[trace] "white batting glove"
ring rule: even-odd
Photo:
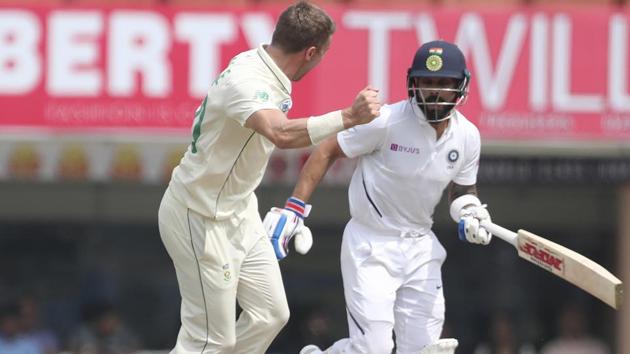
[[[309,252],[313,244],[313,240],[311,231],[309,227],[303,225],[301,229],[295,234],[294,247],[297,252],[303,255]]]
[[[312,206],[306,203],[300,199],[295,197],[289,197],[285,204],[285,209],[294,212],[302,221],[302,227],[296,231],[295,235],[294,246],[297,252],[303,255],[307,253],[311,248],[313,243],[312,234],[309,228],[304,225],[303,221],[310,213]]]
[[[451,338],[445,338],[443,339],[439,339],[438,341],[431,344],[422,349],[419,354],[454,354],[457,347],[458,343],[457,339]]]
[[[483,245],[489,244],[492,238],[492,234],[482,226],[480,224],[481,221],[486,220],[491,221],[490,215],[486,208],[486,204],[482,205],[473,205],[463,208],[460,213],[460,218],[458,226],[458,235],[460,240]]]
[[[287,200],[284,209],[274,207],[266,214],[263,223],[271,242],[278,260],[285,258],[289,252],[288,244],[294,236],[295,237],[294,246],[297,252],[301,254],[306,254],[310,249],[312,245],[312,234],[309,228],[305,226],[303,220],[308,215],[311,206],[306,204],[297,198],[292,197]]]

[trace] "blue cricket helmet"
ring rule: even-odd
[[[428,121],[433,122],[441,121],[450,118],[452,110],[456,106],[461,104],[467,95],[470,78],[470,73],[467,68],[465,57],[461,51],[455,44],[441,40],[438,40],[425,43],[416,51],[412,64],[407,73],[407,83],[408,95],[410,99],[414,99],[424,114]],[[416,83],[416,78],[450,78],[460,80],[457,89],[447,88],[437,89],[443,91],[449,91],[456,92],[456,96],[454,102],[437,102],[427,101]],[[435,110],[428,112],[427,107],[433,105],[449,106],[450,109],[443,109],[438,112]]]
[[[416,52],[411,66],[408,71],[408,76],[413,77],[445,77],[463,80],[470,77],[466,64],[465,57],[459,48],[454,44],[440,40],[424,43]]]

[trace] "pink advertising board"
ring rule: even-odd
[[[630,138],[630,10],[610,7],[559,8],[535,7],[467,8],[398,6],[393,8],[328,6],[328,10],[338,25],[330,50],[321,65],[293,87],[294,105],[288,116],[298,117],[321,113],[348,105],[359,90],[368,84],[378,87],[384,100],[394,102],[406,98],[405,75],[415,50],[423,42],[437,38],[456,42],[466,55],[472,76],[471,93],[462,111],[479,127],[485,141],[499,140],[624,141]],[[194,112],[209,84],[235,54],[270,40],[274,21],[283,8],[276,6],[191,8],[183,7],[120,8],[102,7],[72,7],[56,8],[1,5],[0,10],[0,131],[34,131],[48,133],[93,133],[116,134],[120,132],[188,134]]]

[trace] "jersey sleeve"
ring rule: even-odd
[[[225,106],[227,116],[235,120],[243,126],[249,117],[257,111],[265,109],[280,109],[273,104],[272,89],[263,83],[250,80],[249,81],[233,82],[225,88],[225,94],[226,102]]]
[[[469,123],[470,128],[469,128],[465,143],[465,158],[462,167],[453,180],[454,183],[467,186],[476,184],[479,165],[480,153],[480,135],[478,129],[471,123]]]
[[[389,109],[382,107],[380,116],[369,123],[355,126],[346,130],[342,131],[337,134],[337,140],[341,149],[347,157],[352,158],[370,153],[378,149],[384,142],[387,132],[387,122],[389,114]]]

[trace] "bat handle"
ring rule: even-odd
[[[489,231],[494,235],[511,244],[515,247],[517,247],[517,241],[518,235],[514,232],[503,227],[486,220],[481,221],[481,225]]]

